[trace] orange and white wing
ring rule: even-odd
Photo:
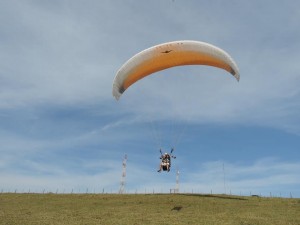
[[[227,52],[213,45],[204,42],[184,40],[186,41],[178,41],[170,42],[154,46],[138,53],[131,58],[118,70],[113,83],[113,88],[112,95],[118,100],[125,90],[140,79],[159,71],[176,66],[195,65],[204,65],[216,67],[226,70],[230,73],[239,81],[240,76],[238,66]]]

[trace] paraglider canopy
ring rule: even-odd
[[[240,77],[238,67],[230,55],[223,50],[213,45],[204,42],[185,40],[182,41],[177,41],[165,43],[151,47],[138,53],[128,60],[118,71],[114,80],[112,93],[116,100],[118,100],[125,90],[140,79],[159,71],[176,66],[193,65],[204,65],[211,66],[223,69],[232,74],[238,82]]]

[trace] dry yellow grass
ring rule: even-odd
[[[164,194],[143,194],[133,195],[101,194],[97,195],[93,194],[0,194],[0,225],[52,225],[65,224],[80,225],[84,224],[89,225],[95,224],[108,225],[176,225],[200,224],[213,225],[277,225],[300,225],[300,199],[268,198],[246,197],[220,195]]]

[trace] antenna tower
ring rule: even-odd
[[[125,154],[122,165],[122,173],[120,185],[119,194],[121,194],[125,193],[126,176],[126,168],[127,158],[127,154]]]
[[[174,193],[179,193],[179,171],[177,168],[176,177],[176,187],[174,191]]]
[[[225,171],[225,167],[223,162],[223,176],[224,190],[226,195],[226,179],[225,174],[226,176]]]

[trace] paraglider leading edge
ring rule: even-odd
[[[176,66],[195,65],[204,65],[211,66],[223,69],[231,73],[238,82],[240,78],[238,66],[228,53],[221,49],[213,45],[204,42],[185,40],[183,41],[177,41],[165,43],[151,47],[138,53],[131,58],[124,64],[121,67],[118,71],[114,79],[112,93],[117,101],[125,91],[126,89],[139,80],[156,72]]]

